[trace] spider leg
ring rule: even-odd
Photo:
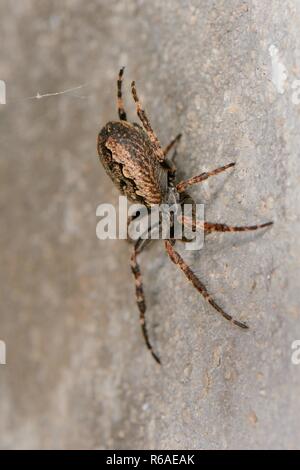
[[[270,226],[274,223],[273,222],[269,222],[257,225],[247,226],[229,226],[225,224],[217,223],[212,223],[206,222],[205,221],[204,226],[205,233],[220,232],[237,232],[252,231]]]
[[[127,239],[129,243],[132,243],[136,241],[137,240],[132,239],[129,232],[129,227],[132,221],[133,222],[140,214],[138,210],[136,213],[132,215],[128,215],[127,220]]]
[[[207,179],[212,176],[216,175],[234,166],[236,164],[233,162],[231,163],[226,165],[209,172],[205,172],[199,175],[190,178],[190,179],[179,182],[176,187],[179,193],[183,192],[187,187],[201,182]]]
[[[163,150],[164,155],[166,156],[172,148],[178,144],[180,140],[182,135],[180,134],[178,134]],[[175,151],[176,153],[176,149],[175,147]]]
[[[137,114],[143,125],[147,133],[149,138],[153,144],[155,148],[155,154],[157,158],[160,162],[164,162],[164,155],[163,150],[162,150],[158,139],[154,131],[151,126],[150,122],[142,106],[137,94],[135,82],[133,81],[131,85],[133,98],[136,104],[136,108]]]
[[[129,231],[129,227],[132,221],[134,221],[136,219],[137,215],[135,214],[136,215],[131,215],[127,217],[127,239],[129,243],[135,242],[134,241],[130,236]]]
[[[124,67],[122,67],[119,72],[119,74],[117,84],[117,104],[118,112],[120,120],[128,121],[127,120],[127,116],[124,108],[124,104],[122,96],[122,82],[124,70]]]
[[[169,178],[169,183],[173,183],[175,179],[176,175],[176,167],[172,160],[171,160],[166,157],[165,157],[164,161],[160,162],[161,166],[165,169],[167,170]]]
[[[162,166],[167,169],[167,170],[169,174],[169,182],[174,182],[176,175],[176,166],[174,162],[175,156],[176,158],[177,148],[177,144],[179,143],[181,136],[181,134],[179,134],[164,148],[163,153],[165,157],[163,162],[161,162]],[[167,158],[167,157],[168,152],[175,146],[175,148],[173,154],[171,158]]]
[[[154,351],[150,342],[147,329],[145,315],[146,309],[146,305],[141,273],[137,257],[148,243],[146,243],[152,240],[148,239],[141,239],[141,238],[136,241],[131,257],[131,269],[135,279],[136,299],[138,307],[140,314],[140,322],[145,342],[147,347],[151,353],[156,362],[159,364],[161,363],[160,359]]]
[[[193,229],[203,230],[207,234],[214,232],[237,232],[252,231],[263,228],[273,225],[273,222],[267,222],[262,224],[258,224],[249,226],[230,226],[226,224],[218,223],[213,223],[200,221],[190,217],[182,216],[181,219],[183,224],[193,228]]]
[[[215,301],[211,296],[207,290],[205,286],[199,279],[192,270],[186,263],[180,255],[174,248],[175,240],[165,240],[165,246],[166,250],[170,258],[174,264],[179,266],[179,267],[184,273],[187,278],[193,285],[202,296],[226,319],[235,325],[239,326],[240,328],[247,329],[248,327],[245,323],[237,321],[230,315],[223,310]]]

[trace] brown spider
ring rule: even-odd
[[[118,111],[120,121],[113,121],[108,123],[103,127],[98,136],[98,153],[101,161],[106,171],[116,186],[129,200],[141,203],[148,208],[156,204],[173,204],[174,200],[181,205],[188,200],[194,201],[185,191],[187,187],[199,183],[232,167],[236,164],[231,163],[209,172],[202,173],[189,179],[175,184],[176,167],[166,157],[168,153],[180,140],[180,134],[163,149],[151,126],[148,118],[139,100],[134,81],[131,85],[133,98],[136,104],[136,110],[143,127],[136,123],[128,123],[122,97],[122,87],[123,67],[120,71],[117,83]],[[235,320],[219,306],[211,296],[204,285],[174,248],[176,241],[171,235],[165,242],[165,248],[170,258],[184,273],[198,291],[225,319],[242,328],[249,328],[246,324]],[[154,351],[149,340],[145,318],[146,305],[140,269],[137,257],[148,243],[150,239],[139,238],[134,245],[131,260],[131,269],[135,279],[136,299],[140,314],[140,321],[143,334],[146,344],[155,360],[160,364],[160,359]],[[268,222],[260,225],[244,226],[229,226],[225,224],[205,222],[201,224],[195,222],[191,223],[191,219],[183,217],[182,223],[196,228],[200,225],[205,234],[213,232],[234,232],[251,231],[269,226],[273,222]]]

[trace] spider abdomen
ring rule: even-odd
[[[131,200],[140,202],[147,206],[161,203],[166,195],[168,187],[168,172],[154,156],[154,147],[148,136],[142,128],[137,124],[133,124],[123,121],[108,122],[100,132],[98,136],[98,153],[101,161],[106,171],[119,190]]]

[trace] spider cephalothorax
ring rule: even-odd
[[[186,192],[187,187],[205,180],[234,166],[234,162],[175,184],[176,169],[173,163],[167,159],[167,154],[180,141],[180,134],[166,147],[162,148],[139,101],[136,90],[135,82],[132,82],[132,93],[136,106],[137,114],[143,126],[128,122],[122,99],[122,80],[124,68],[121,68],[117,84],[118,98],[118,112],[120,120],[107,123],[100,132],[98,136],[98,153],[101,161],[106,171],[120,191],[132,201],[141,203],[148,208],[157,204],[181,205],[189,199],[194,205],[193,199]],[[184,273],[194,286],[213,307],[225,318],[241,328],[248,328],[246,324],[235,320],[216,303],[202,283],[180,255],[174,248],[176,241],[171,232],[170,238],[165,241],[166,250],[170,258]],[[149,240],[141,237],[135,242],[131,259],[131,268],[135,279],[137,304],[140,312],[140,321],[145,341],[155,360],[160,364],[160,360],[154,351],[149,340],[145,319],[146,306],[140,270],[137,258],[138,254],[147,246]],[[222,232],[250,231],[269,226],[273,222],[269,222],[259,225],[233,227],[225,224],[205,222],[197,224],[194,218],[182,217],[182,223],[194,229],[200,226],[204,233],[210,233],[215,231]]]

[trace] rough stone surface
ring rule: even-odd
[[[7,343],[7,365],[0,365],[0,448],[154,448],[163,449],[298,448],[300,440],[300,367],[291,363],[291,343],[300,338],[299,279],[300,232],[299,223],[300,4],[296,1],[183,0],[121,1],[113,0],[0,1],[1,77],[7,84],[7,104],[0,107],[1,225],[1,303],[0,338]],[[187,177],[235,160],[235,171],[214,178],[193,189],[194,197],[206,204],[206,220],[238,224],[274,220],[274,227],[261,233],[212,235],[200,253],[182,253],[222,306],[252,327],[247,333],[231,326],[206,304],[167,257],[160,242],[142,256],[150,334],[164,365],[159,369],[147,351],[141,336],[129,263],[129,247],[126,241],[97,241],[95,234],[97,205],[101,202],[117,202],[119,197],[96,158],[96,135],[105,122],[115,118],[115,80],[119,65],[127,65],[125,78],[126,104],[131,119],[136,119],[129,91],[130,80],[134,78],[153,125],[164,145],[180,131],[184,134],[177,158],[180,177]],[[55,93],[83,85],[79,90],[37,99],[36,94]]]

